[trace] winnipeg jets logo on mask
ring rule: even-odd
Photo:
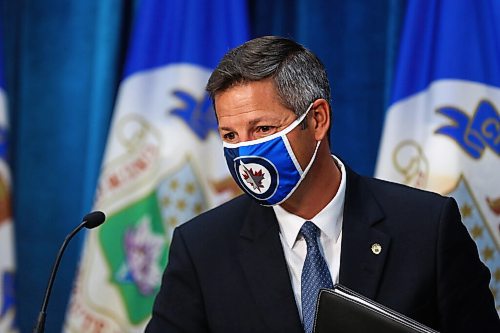
[[[267,186],[268,188],[270,183],[266,181],[269,179],[269,173],[267,169],[257,164],[252,163],[254,166],[246,165],[242,162],[240,162],[239,172],[245,183],[252,191],[259,193],[265,192]],[[264,185],[264,180],[268,184]]]
[[[237,178],[245,191],[249,194],[261,200],[269,198],[276,191],[278,175],[275,166],[270,161],[261,157],[249,156],[244,156],[237,158],[234,162],[234,167]]]

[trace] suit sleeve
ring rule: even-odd
[[[496,333],[500,332],[500,321],[496,311],[492,294],[489,289],[490,273],[488,269],[480,260],[476,245],[469,235],[467,230],[461,221],[459,211],[455,200],[448,198],[443,208],[440,221],[437,249],[437,282],[438,304],[440,315],[440,332],[471,332]]]
[[[181,332],[185,333],[192,332],[201,333],[209,331],[206,319],[201,292],[195,269],[180,229],[176,228],[173,235],[170,248],[168,265],[163,275],[161,287],[153,306],[152,317],[145,330],[146,333],[172,333]]]

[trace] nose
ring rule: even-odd
[[[241,142],[245,142],[255,140],[256,138],[255,136],[250,134],[251,133],[242,133],[241,135],[240,133],[239,140]]]

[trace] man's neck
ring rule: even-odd
[[[319,152],[316,160],[308,173],[295,193],[287,200],[280,206],[292,214],[302,217],[307,220],[311,219],[319,213],[335,196],[338,190],[342,176],[340,171],[329,151],[328,145],[323,145],[328,150]]]

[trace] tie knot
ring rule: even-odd
[[[317,244],[317,237],[320,230],[319,229],[315,224],[310,221],[306,221],[302,226],[300,230],[300,232],[303,236],[308,246],[315,244]]]

